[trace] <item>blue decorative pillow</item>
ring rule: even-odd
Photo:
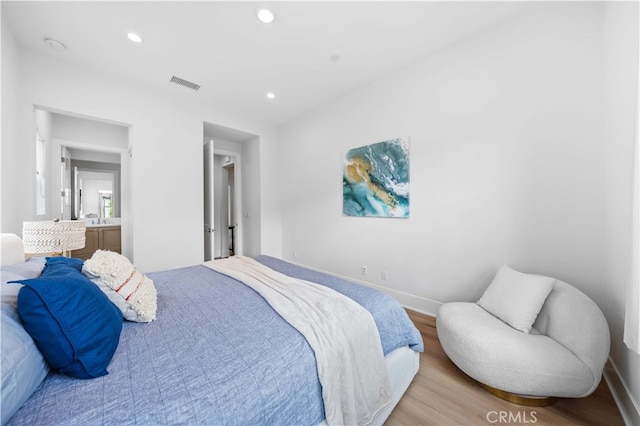
[[[67,267],[72,268],[82,273],[82,268],[84,263],[83,259],[77,258],[71,258],[59,256],[55,257],[46,257],[46,262],[45,267],[40,276],[60,272],[65,273],[68,269],[64,268]]]
[[[82,260],[78,259],[48,258],[46,267],[39,278],[17,281],[23,284],[18,296],[18,309],[25,328],[54,371],[60,372],[76,378],[87,379],[107,375],[107,367],[118,345],[123,319],[120,311],[99,288],[81,273]]]

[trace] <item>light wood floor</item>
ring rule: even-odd
[[[420,356],[420,369],[407,391],[386,422],[385,426],[406,425],[524,425],[534,426],[543,425],[599,425],[606,426],[625,425],[604,380],[593,394],[586,398],[578,399],[562,399],[552,406],[546,407],[527,407],[513,404],[498,398],[487,392],[474,380],[464,374],[452,363],[443,351],[438,339],[435,324],[435,318],[408,310],[410,316],[417,328],[421,331],[425,345],[425,351]]]

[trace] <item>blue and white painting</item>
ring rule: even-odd
[[[394,139],[348,150],[344,160],[343,181],[343,215],[348,216],[409,218],[409,142],[407,137]]]

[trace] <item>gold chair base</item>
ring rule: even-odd
[[[526,406],[539,407],[543,407],[552,405],[560,399],[556,397],[533,398],[531,397],[526,397],[497,389],[485,384],[479,382],[480,385],[486,390],[495,396],[499,398],[515,404]]]

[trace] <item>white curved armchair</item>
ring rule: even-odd
[[[513,402],[529,405],[544,405],[553,401],[548,397],[586,397],[598,387],[610,348],[610,337],[608,325],[601,311],[591,299],[572,285],[556,280],[539,313],[529,334],[516,330],[475,303],[454,302],[442,305],[437,316],[437,331],[444,351],[461,370],[497,395]]]

